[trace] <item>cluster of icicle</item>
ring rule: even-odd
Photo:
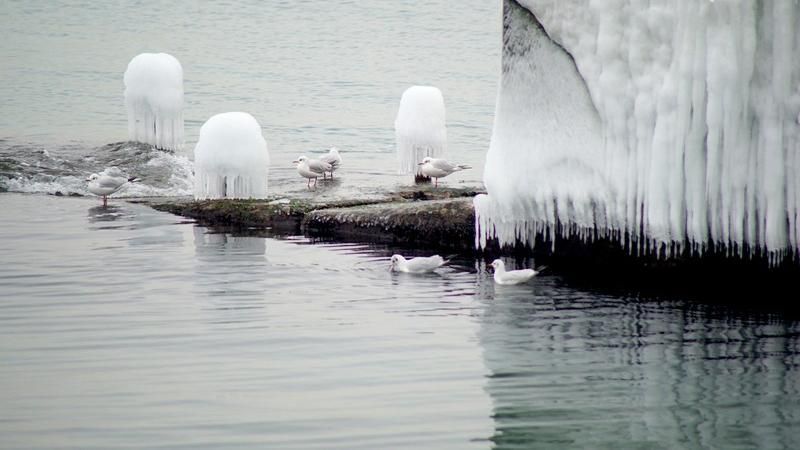
[[[767,254],[773,264],[800,250],[800,3],[795,1],[722,1],[678,0],[669,4],[631,0],[592,1],[588,0],[506,0],[504,10],[504,45],[501,77],[492,139],[484,174],[488,195],[475,198],[478,232],[475,245],[485,247],[487,238],[497,238],[502,246],[519,240],[530,244],[537,233],[552,236],[611,237],[623,241],[630,252],[670,257],[688,250],[700,253],[713,248],[734,255]]]
[[[133,58],[128,65],[124,75],[125,90],[124,95],[128,118],[129,140],[150,144],[162,150],[178,150],[182,148],[184,140],[183,99],[183,71],[180,62],[171,55],[163,53],[142,53]]]
[[[254,117],[247,113],[239,112],[228,112],[213,116],[207,120],[201,128],[199,138],[194,150],[195,162],[195,180],[194,195],[196,199],[247,198],[265,198],[267,194],[269,159],[267,144],[262,135],[261,127]]]
[[[447,138],[445,116],[445,106],[442,93],[438,88],[430,86],[412,86],[403,93],[395,122],[396,146],[400,174],[419,173],[418,163],[427,156],[434,157],[443,157],[446,150]]]

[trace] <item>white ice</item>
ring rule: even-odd
[[[399,166],[399,173],[404,174],[414,173],[419,175],[419,168],[418,163],[427,156],[434,157],[442,157],[446,151],[447,138],[444,100],[441,92],[438,88],[430,86],[412,86],[403,93],[395,122],[396,148]]]
[[[183,72],[180,62],[173,56],[163,53],[141,53],[131,60],[124,75],[125,90],[124,95],[128,118],[128,131],[130,140],[146,143],[165,150],[178,150],[182,148],[184,140],[183,99]]]
[[[655,253],[666,257],[687,248],[699,252],[718,245],[738,254],[766,250],[774,263],[800,245],[800,23],[800,3],[793,1],[721,1],[679,0],[669,3],[628,0],[522,0],[523,9],[508,1],[501,79],[494,126],[484,177],[488,195],[476,199],[479,246],[490,236],[505,244],[519,239],[529,243],[536,233],[578,234],[582,237],[611,236],[626,242],[631,253]],[[534,12],[546,31],[536,26],[527,10]]]
[[[261,127],[254,117],[245,112],[229,112],[212,116],[201,128],[198,142],[194,150],[195,166],[195,180],[194,195],[196,199],[241,198],[265,198],[267,194],[269,159],[267,144],[262,135]]]

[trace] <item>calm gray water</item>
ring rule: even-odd
[[[580,291],[549,275],[527,286],[494,286],[482,262],[463,261],[438,275],[412,276],[387,272],[389,249],[343,244],[312,244],[301,238],[239,237],[211,231],[143,206],[121,203],[104,210],[94,200],[3,193],[0,220],[0,253],[2,257],[0,318],[0,448],[444,448],[796,448],[800,413],[800,324],[767,315],[751,315],[681,302],[642,301]]]
[[[491,129],[500,47],[499,2],[314,1],[310,2],[100,2],[7,0],[0,3],[0,98],[0,191],[0,229],[0,448],[279,448],[283,449],[648,448],[793,449],[800,439],[800,323],[789,318],[682,301],[627,298],[580,290],[550,273],[525,286],[494,286],[482,261],[460,259],[437,276],[407,276],[387,272],[390,248],[311,241],[301,237],[237,236],[200,227],[180,218],[116,199],[104,210],[95,198],[53,197],[54,191],[85,193],[84,175],[114,163],[144,179],[120,195],[178,195],[190,192],[192,150],[201,124],[215,112],[248,111],[260,121],[271,152],[270,190],[277,195],[349,197],[409,183],[395,174],[393,121],[401,92],[411,84],[433,84],[442,88],[447,105],[450,156],[475,167],[442,180],[449,185],[479,185]],[[130,58],[143,51],[169,51],[181,61],[185,70],[187,148],[169,155],[127,143],[121,77]],[[300,153],[317,153],[336,144],[346,159],[338,181],[309,193],[289,162]]]

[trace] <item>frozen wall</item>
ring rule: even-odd
[[[160,149],[177,150],[182,148],[184,136],[183,105],[183,72],[180,62],[171,55],[163,53],[144,53],[138,55],[131,60],[124,74],[125,101],[128,117],[129,140],[150,144]]]
[[[800,3],[793,1],[776,2],[679,0],[669,2],[549,0],[506,1],[504,5],[503,60],[494,127],[484,177],[488,194],[475,199],[479,230],[477,245],[484,245],[487,237],[496,237],[503,243],[531,240],[536,233],[580,234],[587,238],[596,234],[616,236],[634,253],[674,254],[688,248],[701,252],[712,245],[740,254],[767,249],[774,262],[798,246],[800,238],[800,45]]]
[[[419,173],[418,163],[427,156],[436,157],[442,157],[446,150],[446,143],[447,139],[445,117],[445,107],[442,93],[438,88],[429,86],[412,86],[403,93],[395,122],[396,146],[400,174]]]
[[[239,112],[229,112],[216,115],[207,120],[201,128],[198,141],[194,150],[195,166],[195,181],[194,194],[196,199],[231,198],[266,198],[267,192],[269,158],[268,149],[259,124],[250,114]]]

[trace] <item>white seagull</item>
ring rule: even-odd
[[[526,269],[506,271],[503,261],[499,259],[495,259],[491,264],[494,269],[494,280],[497,284],[504,285],[513,285],[523,283],[529,280],[540,273],[547,267],[540,267],[538,271],[531,269]]]
[[[87,179],[89,192],[98,196],[102,196],[103,200],[103,206],[107,206],[107,196],[116,192],[124,185],[129,182],[133,182],[138,181],[136,177],[129,177],[116,167],[110,167],[99,173],[92,173]]]
[[[402,255],[396,254],[391,257],[391,264],[390,269],[391,271],[411,273],[423,273],[430,272],[442,266],[448,262],[438,255],[427,257],[419,257],[408,259],[404,258]]]
[[[337,148],[332,146],[329,150],[329,153],[324,155],[319,158],[320,161],[330,164],[331,166],[330,173],[332,179],[333,177],[333,172],[338,169],[342,162],[342,159]],[[323,179],[325,175],[323,172]]]
[[[311,190],[311,180],[314,179],[314,185],[316,188],[317,178],[322,175],[323,176],[326,171],[330,171],[332,167],[331,164],[315,159],[310,159],[303,155],[301,155],[298,159],[293,161],[293,163],[297,164],[297,170],[300,175],[308,179],[307,187]]]
[[[423,167],[421,167],[422,174],[428,177],[434,178],[435,182],[435,186],[438,186],[438,179],[449,175],[455,172],[471,168],[471,165],[461,164],[454,164],[444,159],[427,157],[417,164]]]

